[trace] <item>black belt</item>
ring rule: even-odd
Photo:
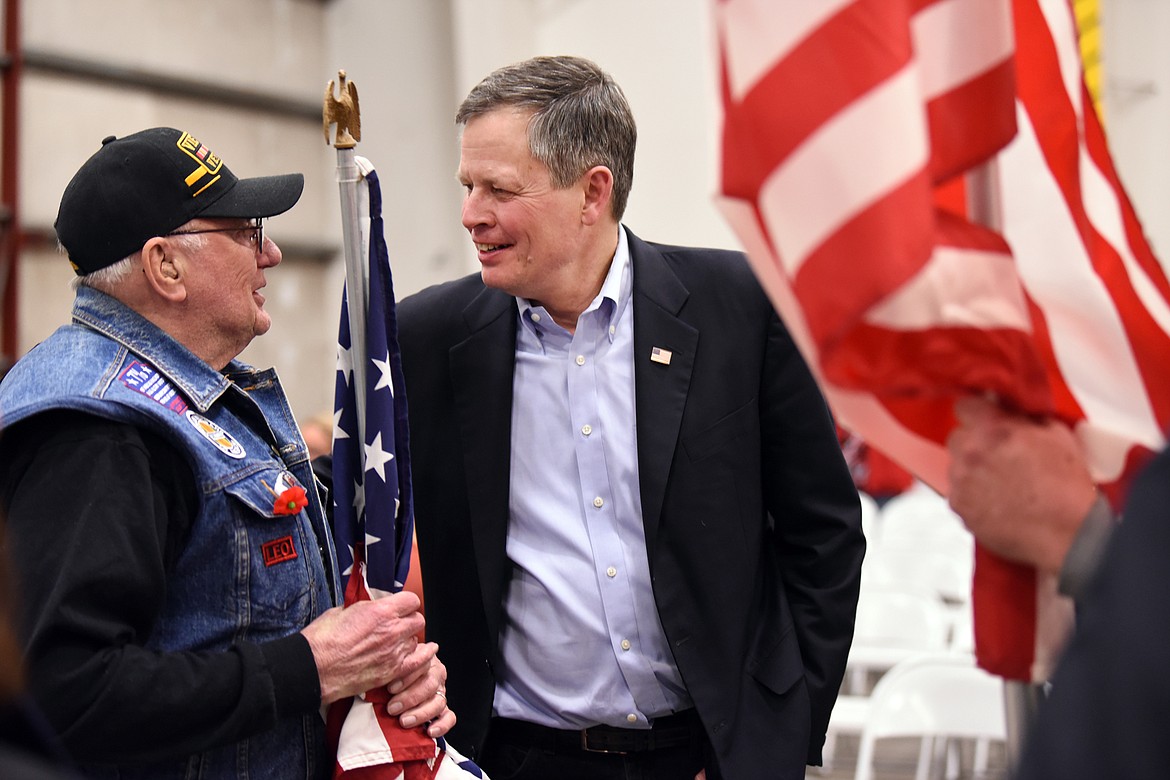
[[[694,743],[702,728],[693,708],[683,712],[657,718],[650,729],[632,729],[600,725],[581,730],[567,730],[552,728],[529,722],[504,718],[492,718],[489,739],[497,739],[510,744],[547,750],[556,753],[590,752],[609,753],[622,755],[678,747]]]

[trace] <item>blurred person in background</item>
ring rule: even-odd
[[[1166,649],[1170,640],[1170,451],[1163,451],[1147,465],[1129,490],[1120,522],[1093,483],[1080,442],[1064,423],[1010,413],[983,399],[970,398],[955,406],[959,424],[950,439],[950,502],[979,542],[994,553],[1059,577],[1060,590],[1077,600],[1077,624],[1051,681],[1051,689],[1027,735],[1016,775],[1020,780],[1124,778],[1134,780],[1165,778],[1170,770],[1170,743],[1164,738],[1170,719],[1170,678],[1166,673]]]
[[[24,672],[19,643],[13,629],[13,617],[15,602],[6,555],[0,553],[0,777],[24,780],[67,780],[78,777],[71,769],[64,752],[40,712],[26,694],[24,684]],[[0,521],[0,550],[3,550],[3,523]]]

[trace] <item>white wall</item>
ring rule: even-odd
[[[370,159],[378,169],[384,197],[384,213],[397,294],[402,295],[428,285],[472,271],[458,217],[461,192],[455,179],[459,151],[453,121],[458,99],[454,85],[450,9],[446,0],[336,0],[329,5],[328,72],[322,75],[322,85],[342,67],[357,85],[360,99],[363,136],[356,152]],[[335,153],[329,152],[329,178],[333,182]]]
[[[639,131],[634,181],[625,221],[640,237],[664,242],[716,246],[736,246],[735,239],[714,206],[719,118],[708,0],[456,0],[458,82],[461,96],[495,67],[536,55],[572,54],[590,58],[610,72],[623,89],[631,105]],[[485,46],[484,41],[507,41],[503,47]],[[527,24],[513,24],[517,17],[527,18]]]
[[[574,54],[589,57],[611,72],[627,94],[639,126],[637,165],[627,221],[647,238],[688,243],[734,246],[733,236],[713,207],[716,163],[717,106],[706,0],[376,0],[336,0],[330,7],[330,47],[333,66],[344,67],[360,88],[364,134],[358,150],[380,166],[385,190],[392,176],[396,191],[387,198],[387,226],[400,251],[392,252],[396,283],[401,294],[478,268],[459,220],[460,190],[455,180],[459,139],[452,117],[470,87],[497,67],[540,54]]]
[[[326,71],[322,31],[328,6],[306,0],[205,0],[197,6],[181,0],[24,0],[21,8],[23,48],[32,56],[66,58],[98,66],[210,84],[220,89],[245,89],[288,100],[320,105]],[[20,104],[19,197],[22,228],[33,233],[50,236],[59,198],[70,177],[108,134],[124,135],[150,126],[167,125],[191,131],[220,155],[238,176],[321,170],[327,154],[319,122],[204,97],[163,93],[102,76],[82,77],[32,65],[25,67]],[[276,365],[289,388],[297,414],[308,414],[327,402],[333,388],[322,379],[334,356],[337,315],[323,308],[315,293],[326,285],[327,265],[292,250],[266,290],[275,324],[272,331],[246,351],[244,358],[259,365]],[[71,270],[49,244],[31,243],[22,254],[19,270],[19,348],[24,352],[69,318]],[[272,219],[269,232],[287,247],[327,244],[333,194],[318,176],[307,176],[305,193],[293,213]]]
[[[718,163],[718,112],[708,0],[206,0],[197,7],[181,0],[24,0],[24,43],[38,49],[250,89],[319,105],[326,83],[343,67],[360,88],[363,133],[358,151],[379,166],[396,288],[400,296],[477,269],[459,218],[458,141],[452,117],[466,91],[492,69],[537,54],[579,54],[595,60],[614,75],[627,94],[640,129],[636,171],[626,222],[645,239],[700,245],[736,246],[736,240],[713,205]],[[285,246],[340,247],[334,156],[317,121],[28,70],[23,88],[20,204],[25,228],[49,230],[66,181],[103,136],[162,123],[189,129],[222,155],[236,173],[247,176],[296,170],[306,173],[306,194],[293,212],[273,220],[269,232]],[[1170,256],[1170,100],[1166,100],[1170,71],[1170,3],[1165,0],[1103,0],[1106,121],[1117,163],[1155,247]],[[337,311],[343,274],[337,260],[322,262],[289,250],[284,265],[271,275],[267,292],[275,328],[243,354],[252,363],[276,366],[287,382],[297,415],[308,416],[331,405]],[[68,318],[67,264],[42,245],[22,257],[20,343],[25,350]]]
[[[1170,3],[1165,0],[1102,0],[1101,15],[1104,35],[1103,56],[1105,73],[1104,96],[1104,119],[1110,147],[1121,178],[1128,191],[1155,251],[1162,260],[1164,267],[1170,267],[1170,98],[1170,48],[1166,42],[1170,29]]]

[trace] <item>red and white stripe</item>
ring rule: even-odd
[[[420,730],[404,730],[396,719],[385,712],[390,693],[384,688],[377,688],[351,699],[334,702],[327,711],[327,731],[329,744],[335,747],[335,764],[332,776],[336,780],[436,780],[438,769],[445,757],[443,748]],[[369,586],[364,544],[360,544],[353,550],[355,571],[350,572],[344,597],[345,606],[387,595]]]
[[[1118,495],[1140,457],[1163,444],[1162,431],[1170,420],[1170,376],[1156,365],[1170,347],[1170,287],[1123,192],[1083,87],[1072,12],[1063,0],[715,0],[725,109],[722,208],[745,246],[758,276],[816,372],[840,422],[946,494],[946,438],[954,423],[951,407],[958,395],[990,391],[1022,411],[1056,415],[1077,427],[1097,477]],[[1067,605],[1055,606],[1050,582],[1038,582],[1033,572],[978,551],[974,588],[977,654],[983,667],[1014,679],[1046,677],[1067,620]],[[970,200],[978,219],[944,204],[939,187],[977,173],[982,177]]]

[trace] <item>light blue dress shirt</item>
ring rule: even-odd
[[[653,718],[692,706],[660,625],[652,591],[640,503],[634,392],[632,270],[625,230],[619,226],[618,248],[600,293],[578,319],[574,334],[558,325],[543,307],[520,298],[512,415],[510,505],[507,553],[514,567],[505,600],[505,622],[500,635],[502,663],[494,701],[494,714],[560,728],[582,729],[600,723],[630,728],[647,728]]]

